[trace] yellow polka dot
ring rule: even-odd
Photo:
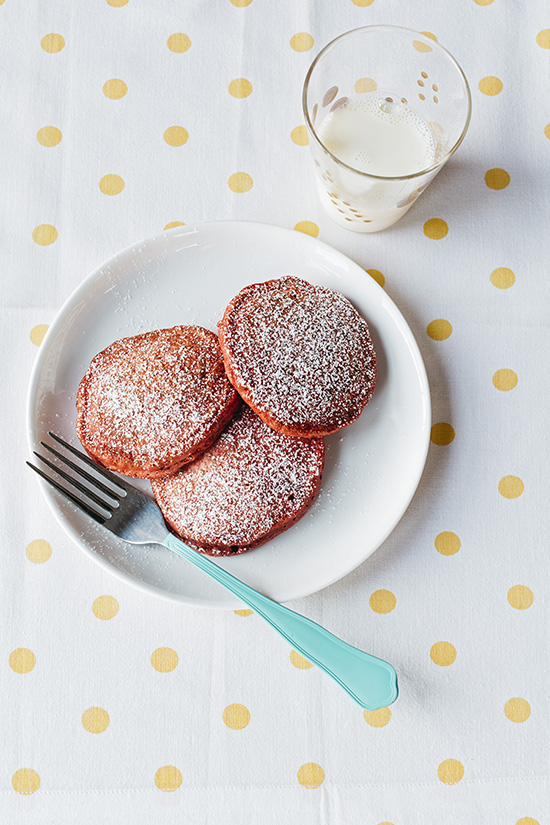
[[[49,329],[49,325],[45,324],[39,324],[32,328],[30,332],[30,340],[34,345],[39,346],[42,342],[48,329]]]
[[[448,232],[448,225],[443,219],[437,218],[432,218],[425,222],[423,229],[424,233],[428,238],[436,240],[444,238]]]
[[[101,192],[106,195],[113,196],[122,192],[125,185],[123,178],[115,174],[109,174],[104,176],[103,176],[99,182],[99,187]]]
[[[514,273],[511,269],[504,267],[497,267],[491,274],[490,279],[492,284],[499,289],[507,289],[514,285],[516,279]]]
[[[252,0],[230,0],[230,1],[235,7],[239,7],[241,8],[249,6],[252,2]]]
[[[493,0],[474,0],[475,3],[480,6],[487,6],[491,4],[492,4]]]
[[[435,445],[442,446],[447,446],[455,439],[455,432],[452,426],[446,422],[438,422],[432,426],[430,438]]]
[[[246,193],[253,187],[253,180],[251,176],[244,172],[236,172],[229,177],[228,181],[228,185],[231,190],[236,193]]]
[[[106,0],[106,1],[110,6],[115,7],[122,7],[126,5],[130,1],[128,0]]]
[[[460,782],[464,775],[464,768],[461,762],[451,758],[440,763],[437,770],[438,777],[443,784],[454,784]]]
[[[117,100],[122,98],[127,94],[128,88],[127,84],[122,79],[116,78],[112,78],[104,83],[103,88],[103,92],[106,97],[112,100]]]
[[[290,41],[291,48],[297,52],[304,52],[308,51],[313,47],[314,43],[314,39],[311,34],[303,32],[293,35]]]
[[[317,224],[311,221],[300,221],[294,226],[294,230],[307,234],[315,238],[319,235],[319,228]]]
[[[520,697],[516,697],[508,700],[505,704],[504,711],[507,718],[511,721],[517,723],[525,722],[531,716],[531,708],[528,701]]]
[[[539,821],[535,820],[534,818],[530,817],[526,816],[528,817],[523,817],[516,821],[515,825],[540,825]]]
[[[10,653],[9,658],[9,664],[13,671],[19,674],[25,674],[33,670],[36,664],[36,656],[30,649],[24,648],[17,648]]]
[[[12,777],[12,785],[15,791],[21,794],[26,795],[32,794],[39,789],[41,782],[39,774],[31,768],[22,768],[15,772]]]
[[[173,221],[168,223],[164,226],[163,232],[173,228],[186,225],[184,223],[180,221]]]
[[[290,653],[290,660],[293,666],[299,669],[309,669],[313,667],[313,664],[306,659],[293,649],[292,649]]]
[[[506,188],[510,182],[510,175],[506,170],[498,168],[494,168],[487,171],[485,175],[485,182],[488,188],[495,190],[500,190]]]
[[[456,554],[460,550],[461,542],[458,536],[454,532],[444,531],[436,536],[434,543],[436,549],[441,555],[448,556]]]
[[[484,94],[490,96],[498,95],[503,90],[503,83],[498,77],[492,76],[488,76],[481,79],[478,84],[478,89]]]
[[[59,34],[55,33],[51,33],[44,36],[41,40],[41,46],[44,51],[50,53],[55,53],[59,52],[63,49],[65,45],[65,41],[63,37]]]
[[[393,825],[395,824],[388,821],[386,821],[378,823],[378,825]]]
[[[38,130],[36,136],[39,143],[46,147],[52,147],[58,145],[62,139],[62,133],[58,128],[51,126],[45,126]]]
[[[223,721],[228,728],[235,730],[241,730],[248,726],[251,717],[250,712],[244,705],[236,703],[227,706],[224,710],[222,715]]]
[[[352,0],[353,4],[359,7],[365,7],[369,6],[373,4],[374,0]]]
[[[56,240],[58,236],[57,230],[54,225],[43,224],[38,226],[33,230],[32,235],[33,241],[38,244],[44,246],[53,244]]]
[[[52,551],[51,545],[45,539],[35,539],[28,544],[26,548],[26,555],[28,560],[36,564],[42,564],[50,559]]]
[[[370,596],[369,603],[372,610],[377,613],[382,614],[386,614],[392,611],[396,605],[396,597],[390,590],[381,589],[376,591]]]
[[[81,719],[83,727],[89,732],[96,734],[104,732],[109,725],[110,721],[109,714],[103,708],[97,707],[89,707],[82,715]]]
[[[428,324],[427,329],[427,334],[432,340],[439,341],[447,340],[452,333],[453,329],[451,323],[444,319],[436,319]]]
[[[306,126],[301,125],[294,128],[291,133],[291,139],[296,145],[301,146],[308,146],[309,142]]]
[[[167,46],[169,50],[175,53],[185,53],[191,46],[191,41],[187,34],[180,32],[169,35],[167,42]]]
[[[516,387],[518,380],[517,374],[512,369],[500,369],[494,373],[492,380],[495,387],[501,391],[509,391]]]
[[[178,654],[172,649],[168,647],[159,647],[151,654],[151,663],[154,669],[162,673],[171,672],[177,667],[179,660]]]
[[[432,51],[432,48],[427,44],[421,41],[415,40],[414,40],[412,45],[415,49],[416,50],[421,53],[427,53]]]
[[[518,584],[518,585],[513,586],[508,590],[507,597],[508,602],[514,609],[521,610],[527,609],[532,605],[534,598],[532,590],[528,586]]]
[[[229,94],[235,98],[241,99],[249,96],[253,90],[252,83],[248,80],[244,78],[239,78],[232,80],[228,87]]]
[[[164,133],[164,139],[167,144],[174,147],[179,147],[187,143],[189,135],[186,129],[181,126],[175,125],[166,129]]]
[[[544,132],[545,136],[550,140],[550,123],[548,123],[545,127]]]
[[[119,603],[115,597],[108,595],[103,595],[95,599],[92,606],[92,611],[97,618],[103,620],[110,620],[119,612]]]
[[[253,611],[248,609],[243,609],[241,610],[236,610],[232,611],[238,616],[245,617],[252,615],[253,615]]]
[[[322,767],[316,763],[310,762],[302,765],[299,769],[297,773],[298,782],[304,787],[310,789],[317,789],[322,785],[325,779],[325,773]]]
[[[449,642],[445,641],[441,641],[433,644],[430,650],[430,657],[433,662],[440,667],[444,667],[452,665],[456,659],[457,653],[456,648]]]
[[[542,48],[546,49],[550,49],[550,29],[545,29],[540,31],[537,35],[536,40],[537,44]]]
[[[366,272],[383,288],[385,284],[385,278],[383,274],[379,270],[373,269],[367,269]]]
[[[363,716],[365,721],[369,726],[377,728],[384,727],[389,723],[392,714],[388,707],[384,707],[373,711],[363,710]]]
[[[171,765],[167,765],[160,768],[156,771],[154,780],[157,788],[162,791],[167,792],[172,792],[176,790],[181,786],[183,779],[181,772],[177,767]]]
[[[422,31],[421,33],[437,42],[438,42],[438,37],[437,39],[436,35],[428,31]]]
[[[377,84],[375,80],[367,77],[364,77],[357,80],[354,86],[355,92],[359,94],[362,93],[368,93],[377,90]]]
[[[503,497],[511,499],[521,496],[524,491],[524,485],[522,481],[518,476],[509,475],[502,478],[499,483],[498,488],[500,493]]]

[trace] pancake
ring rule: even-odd
[[[286,436],[270,428],[244,404],[228,427],[204,455],[169,478],[152,482],[153,492],[168,526],[188,544],[209,555],[235,555],[257,547],[290,527],[302,517],[313,501],[320,487],[325,453],[323,438],[302,439]]]
[[[157,330],[117,341],[95,356],[79,386],[77,397],[77,432],[83,446],[92,457],[107,468],[129,476],[141,478],[159,478],[173,473],[205,451],[228,423],[239,406],[239,397],[227,379],[217,337],[213,332],[197,326],[179,326],[169,329]]]
[[[271,427],[289,436],[314,437],[326,435],[347,426],[357,419],[372,396],[377,378],[376,357],[366,321],[343,295],[330,289],[313,285],[295,277],[289,276],[245,287],[229,304],[219,325],[220,344],[228,377],[245,402]]]

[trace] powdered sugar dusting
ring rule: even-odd
[[[241,552],[265,541],[288,527],[302,516],[313,500],[319,488],[324,460],[324,441],[319,438],[304,439],[285,436],[271,429],[246,406],[241,411],[208,451],[200,458],[171,477],[153,482],[153,491],[166,520],[186,541],[215,555]]]
[[[229,376],[245,400],[263,417],[275,426],[295,428],[307,435],[307,430],[330,432],[348,424],[359,415],[372,394],[376,380],[376,358],[366,322],[348,300],[339,293],[290,276],[246,287],[230,304],[220,325],[220,338]]]
[[[237,407],[238,399],[226,377],[218,341],[214,333],[197,326],[182,326],[151,332],[117,341],[94,358],[79,387],[77,431],[86,449],[108,466],[131,475],[146,476],[173,471],[207,447],[226,424]]]

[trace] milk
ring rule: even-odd
[[[394,178],[418,173],[432,165],[436,158],[436,146],[431,127],[399,97],[373,93],[353,96],[334,107],[316,127],[322,144],[337,158],[353,170],[384,178]],[[328,161],[326,170],[320,172],[322,180],[318,179],[319,190],[323,204],[333,219],[346,228],[366,232],[376,231],[390,225],[400,218],[431,179],[432,175],[413,179],[409,181],[379,180],[361,175]]]

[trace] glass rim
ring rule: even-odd
[[[343,33],[332,40],[317,54],[310,66],[305,78],[302,93],[302,107],[307,128],[323,151],[327,153],[336,164],[359,175],[369,178],[387,181],[392,180],[411,180],[429,173],[442,167],[461,145],[467,132],[470,123],[472,110],[472,101],[470,89],[466,76],[458,62],[449,51],[439,44],[439,42],[413,29],[387,24],[382,24],[355,28]],[[351,35],[361,32],[373,32],[379,30],[390,30],[410,33],[418,36],[421,41],[445,55],[455,67],[463,83],[467,104],[467,112],[465,122],[460,135],[452,147],[442,159],[432,165],[412,174],[397,176],[389,176],[377,175],[362,171],[350,166],[341,160],[330,151],[320,139],[309,115],[307,104],[307,94],[312,74],[320,59],[341,40]]]

